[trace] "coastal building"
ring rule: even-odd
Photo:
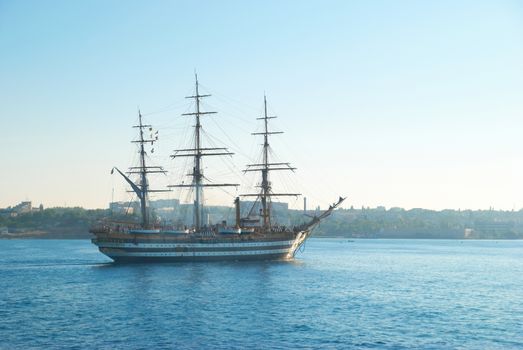
[[[176,216],[176,212],[180,207],[180,201],[177,199],[162,199],[158,200],[150,201],[150,206],[156,215],[161,218],[166,219],[172,219]]]
[[[183,205],[180,205],[179,200],[175,199],[162,199],[160,200],[155,200],[149,202],[150,207],[156,216],[162,219],[166,220],[170,220],[176,217],[176,213],[180,210]],[[139,213],[140,203],[136,201],[131,202],[113,202],[109,203],[109,209],[113,215],[131,215]]]
[[[515,227],[514,222],[504,221],[477,221],[474,225],[474,231],[479,233],[488,234],[496,236],[502,236],[513,232]]]
[[[136,202],[112,202],[110,203],[109,204],[109,208],[112,214],[115,215],[131,215],[138,211],[138,203]]]
[[[261,203],[258,201],[242,201],[241,204],[241,209],[242,213],[247,213],[245,212],[251,211],[255,214],[258,214],[261,209]],[[288,211],[288,203],[280,202],[272,202],[271,204],[271,208],[272,210],[281,214],[286,214]]]
[[[12,208],[12,212],[17,214],[18,215],[22,214],[29,213],[32,211],[32,202],[30,201],[24,201]]]
[[[193,204],[182,203],[177,199],[161,199],[159,200],[153,200],[149,202],[150,207],[156,218],[162,221],[175,223],[183,225],[189,225],[193,219]],[[234,212],[233,207],[223,206],[205,206],[202,211],[203,217],[203,222],[207,225],[221,223],[225,217],[234,220]],[[109,209],[113,215],[133,215],[139,213],[139,202],[113,202],[109,203]],[[290,211],[288,207],[288,203],[278,202],[271,202],[271,209],[275,212],[274,216],[275,222],[284,225],[290,225],[289,217]],[[241,201],[241,212],[246,215],[250,210],[253,215],[258,215],[261,209],[261,204],[256,201]]]
[[[34,208],[31,201],[23,201],[18,204],[12,207],[11,206],[7,208],[3,209],[0,209],[0,216],[7,217],[15,217],[19,215],[32,213],[34,211],[43,211],[43,207],[42,203],[38,208]]]

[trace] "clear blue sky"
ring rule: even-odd
[[[280,117],[274,125],[287,133],[274,139],[274,147],[281,159],[290,161],[299,168],[295,176],[281,178],[288,188],[302,191],[313,205],[325,205],[341,195],[349,195],[348,205],[420,207],[429,208],[522,208],[523,204],[523,2],[514,1],[97,1],[0,1],[0,116],[3,130],[0,140],[0,208],[28,199],[46,206],[73,205],[105,208],[115,187],[115,199],[126,199],[125,188],[109,171],[114,164],[124,170],[133,160],[132,136],[137,107],[150,114],[146,120],[159,128],[161,137],[154,161],[176,174],[181,166],[168,160],[169,151],[181,145],[182,126],[190,124],[178,115],[190,107],[182,97],[191,92],[195,68],[205,89],[214,95],[205,103],[220,114],[204,121],[207,130],[237,153],[232,164],[238,170],[253,158],[256,142],[248,133],[256,129],[264,92],[268,95],[271,111]],[[208,200],[229,202],[235,193],[209,194]],[[174,174],[158,183],[175,181]],[[296,207],[302,201],[290,201]]]

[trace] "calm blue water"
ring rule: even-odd
[[[523,241],[355,240],[311,239],[295,262],[231,263],[207,263],[121,266],[112,264],[87,241],[0,240],[0,348],[108,348],[217,348],[221,349],[242,348],[270,349],[277,348],[421,348],[446,349],[523,348]]]

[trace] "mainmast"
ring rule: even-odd
[[[194,225],[196,232],[200,231],[203,214],[203,187],[214,187],[237,186],[239,184],[213,184],[203,183],[204,176],[202,169],[202,157],[209,156],[234,155],[226,149],[228,148],[206,148],[202,147],[201,133],[202,129],[201,120],[201,116],[218,113],[213,111],[201,111],[201,99],[212,95],[208,94],[200,95],[199,90],[199,84],[197,74],[195,74],[195,95],[190,96],[186,96],[186,98],[195,100],[195,111],[190,113],[184,113],[183,116],[195,116],[195,127],[194,148],[186,149],[179,149],[171,156],[173,159],[177,157],[194,157],[194,165],[192,173],[188,174],[193,178],[191,185],[171,185],[167,187],[190,187],[194,188]]]
[[[269,152],[270,148],[269,141],[269,135],[280,134],[284,133],[281,131],[269,131],[268,124],[269,119],[274,119],[278,117],[274,116],[268,116],[267,109],[267,100],[264,94],[264,116],[256,119],[264,121],[264,132],[252,133],[252,135],[263,135],[264,139],[263,148],[263,164],[253,164],[247,165],[245,172],[260,171],[262,175],[262,180],[260,186],[261,192],[257,194],[246,194],[242,196],[255,196],[260,198],[261,205],[262,207],[261,214],[263,222],[263,228],[266,230],[270,230],[271,224],[271,208],[270,210],[271,197],[284,196],[299,196],[299,194],[287,193],[272,193],[272,187],[269,178],[269,171],[286,170],[294,171],[296,168],[290,166],[290,163],[271,163],[269,159]]]

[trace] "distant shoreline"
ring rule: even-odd
[[[502,240],[523,239],[523,211],[503,211],[487,210],[483,211],[455,210],[436,211],[421,209],[383,208],[385,207],[355,209],[351,208],[337,210],[314,231],[313,237],[352,239],[358,238],[373,239],[487,239]],[[134,216],[121,216],[108,210],[88,210],[81,208],[49,208],[16,215],[7,214],[0,215],[0,239],[27,238],[56,239],[90,239],[89,228],[108,219],[129,221],[136,220]],[[303,223],[303,211],[293,210],[284,210],[282,215],[275,217],[275,221],[290,227]],[[230,207],[209,207],[213,222],[217,222],[218,218],[223,218],[230,222]],[[162,212],[164,222],[183,224],[191,221],[191,214],[184,218],[176,216],[176,211]],[[314,211],[308,211],[309,215],[314,215]]]

